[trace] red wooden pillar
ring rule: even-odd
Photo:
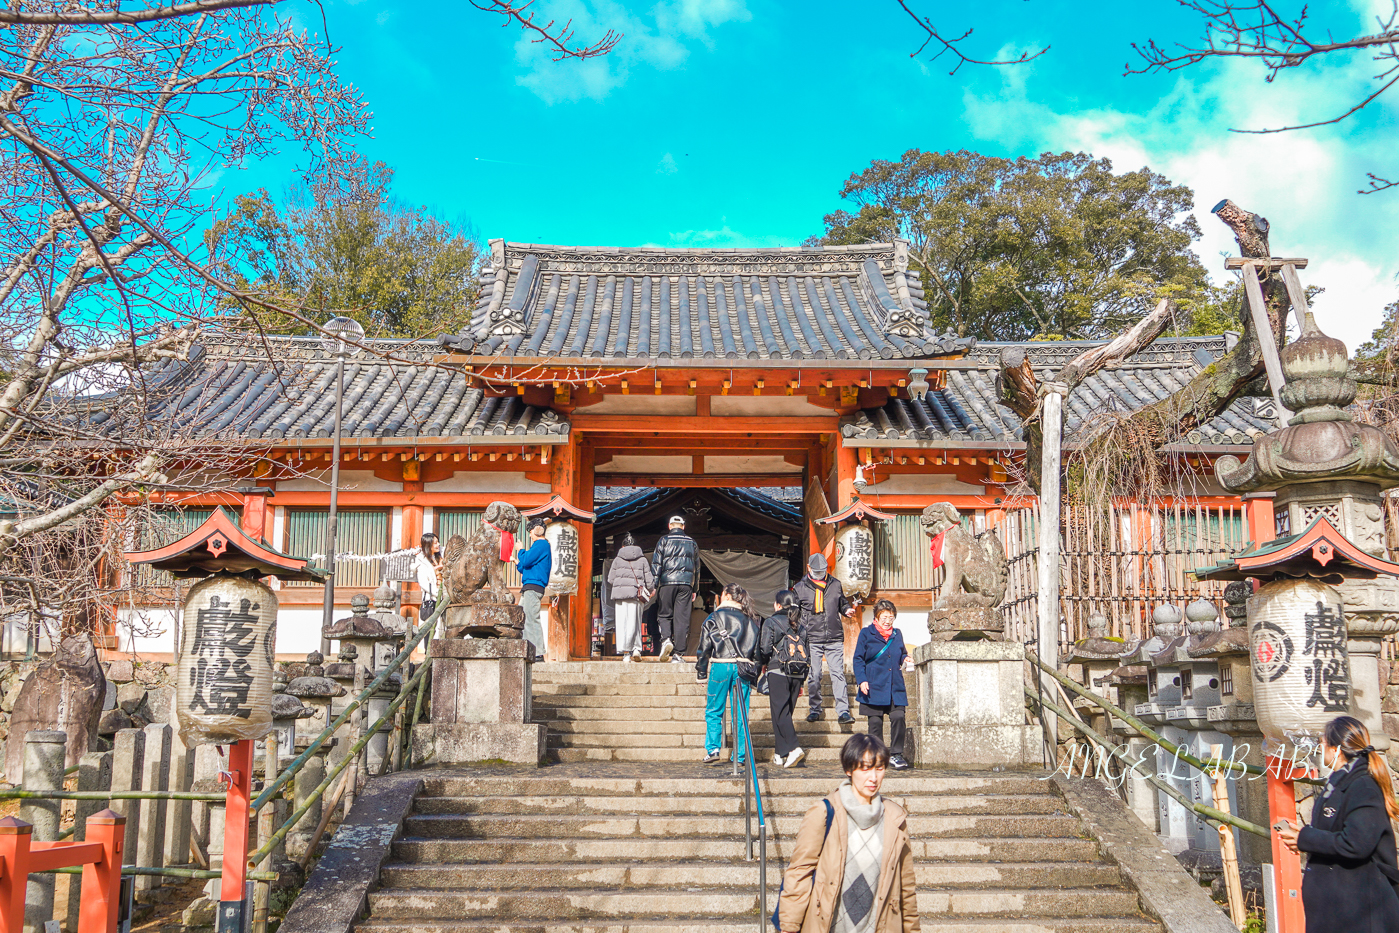
[[[578,592],[569,599],[572,608],[570,652],[573,658],[590,659],[593,619],[592,577],[594,530],[592,524],[578,523]],[[569,503],[588,512],[593,510],[594,474],[594,456],[592,444],[584,442],[579,446],[575,492]]]
[[[268,499],[273,493],[271,489],[264,487],[243,488],[243,510],[241,528],[250,537],[256,541],[267,543],[267,536],[270,530]]]
[[[576,504],[580,439],[578,434],[571,433],[567,444],[551,447],[551,493],[561,497],[572,504]],[[547,647],[545,653],[547,661],[568,661],[573,655],[573,631],[575,624],[576,604],[583,602],[580,597],[561,597],[558,611],[550,611],[548,621]],[[580,578],[582,556],[582,539],[580,534]],[[582,657],[587,658],[586,644]]]
[[[1288,850],[1275,832],[1271,837],[1278,923],[1276,929],[1281,933],[1305,933],[1306,925],[1301,893],[1302,875],[1300,856]],[[1284,818],[1294,825],[1298,824],[1294,783],[1294,779],[1309,776],[1309,772],[1285,759],[1270,756],[1267,760],[1267,780],[1270,817],[1273,825]],[[1271,512],[1271,500],[1267,505]]]
[[[25,897],[29,868],[32,825],[13,817],[0,818],[0,859],[3,863],[0,867],[0,933],[22,933],[24,923]]]
[[[104,854],[102,860],[83,865],[79,925],[78,933],[116,933],[118,919],[121,870],[123,855],[125,817],[109,809],[105,809],[85,820],[85,842],[102,844]]]
[[[424,506],[416,504],[408,504],[403,507],[399,547],[405,549],[418,547],[423,533],[424,521]],[[418,590],[418,584],[406,581],[403,585],[404,601],[406,605],[407,597]],[[404,482],[405,492],[410,484],[409,480]],[[418,617],[421,622],[421,613],[419,609]],[[421,487],[421,480],[416,484]]]
[[[228,767],[221,778],[228,782],[228,790],[226,800],[225,841],[218,915],[216,926],[218,933],[243,933],[244,898],[249,847],[249,826],[254,748],[253,740],[243,740],[229,747]]]
[[[1273,503],[1275,492],[1245,494],[1243,497],[1250,543],[1256,546],[1276,540],[1276,527]]]

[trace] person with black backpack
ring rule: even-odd
[[[799,599],[790,589],[778,592],[775,598],[775,614],[764,621],[760,637],[759,662],[766,667],[770,708],[775,741],[774,765],[791,768],[802,762],[807,753],[799,746],[793,720],[795,705],[810,670],[810,649],[808,631],[803,623]]]

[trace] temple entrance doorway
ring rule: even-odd
[[[697,542],[701,558],[691,617],[689,642],[683,654],[694,656],[701,624],[727,583],[739,583],[753,595],[755,608],[764,616],[771,614],[774,595],[800,577],[805,529],[801,486],[794,485],[787,487],[728,488],[597,487],[595,500],[594,567],[601,567],[601,657],[616,657],[614,605],[605,582],[608,572],[628,533],[649,559],[673,516],[685,518],[685,533]],[[643,612],[643,655],[656,655],[661,641],[656,626],[658,607],[654,598]]]

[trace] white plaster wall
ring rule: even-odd
[[[596,467],[595,474],[624,473],[644,473],[689,474],[693,471],[692,457],[688,456],[660,456],[616,455],[610,462]]]
[[[389,546],[390,550],[400,549],[404,546],[402,542],[403,518],[403,509],[399,506],[392,507],[391,516],[390,541]]]
[[[288,656],[303,661],[306,654],[320,648],[320,635],[323,616],[323,609],[291,609],[281,608],[279,612],[276,645],[277,656]]]
[[[339,476],[340,490],[367,491],[402,491],[402,483],[381,479],[371,471],[341,469]],[[331,471],[328,467],[294,479],[277,481],[277,491],[328,491]]]
[[[424,492],[473,492],[496,493],[525,492],[548,492],[552,488],[546,483],[541,483],[528,479],[523,472],[477,472],[459,471],[447,479],[424,483]]]
[[[986,495],[985,485],[974,485],[960,482],[954,476],[945,474],[920,474],[898,473],[868,486],[864,495],[923,494],[967,495]]]
[[[272,525],[272,536],[270,542],[272,547],[279,549],[284,546],[285,538],[286,512],[285,507],[278,506],[273,508]],[[275,591],[282,589],[280,580],[272,578],[270,582],[271,588]]]
[[[713,396],[710,400],[710,411],[712,416],[764,416],[831,417],[834,410],[811,404],[804,396],[734,396]]]
[[[423,531],[425,534],[430,532],[435,533],[435,511],[433,506],[428,506],[424,508],[423,525]]]
[[[167,608],[126,608],[118,611],[118,643],[120,652],[142,655],[168,655],[173,657],[175,652],[175,610]]]
[[[692,416],[697,413],[697,398],[692,396],[618,395],[607,395],[601,402],[579,409],[580,413],[590,414]]]

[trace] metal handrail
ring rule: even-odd
[[[742,741],[746,752],[748,775],[744,784],[745,839],[746,861],[753,861],[753,838],[751,822],[755,803],[759,827],[759,932],[765,931],[767,923],[767,827],[761,789],[758,778],[750,725],[746,713],[742,708],[739,679],[735,678],[730,693],[730,699],[735,729],[735,773],[737,773],[737,752],[740,740],[738,734],[741,723]]]

